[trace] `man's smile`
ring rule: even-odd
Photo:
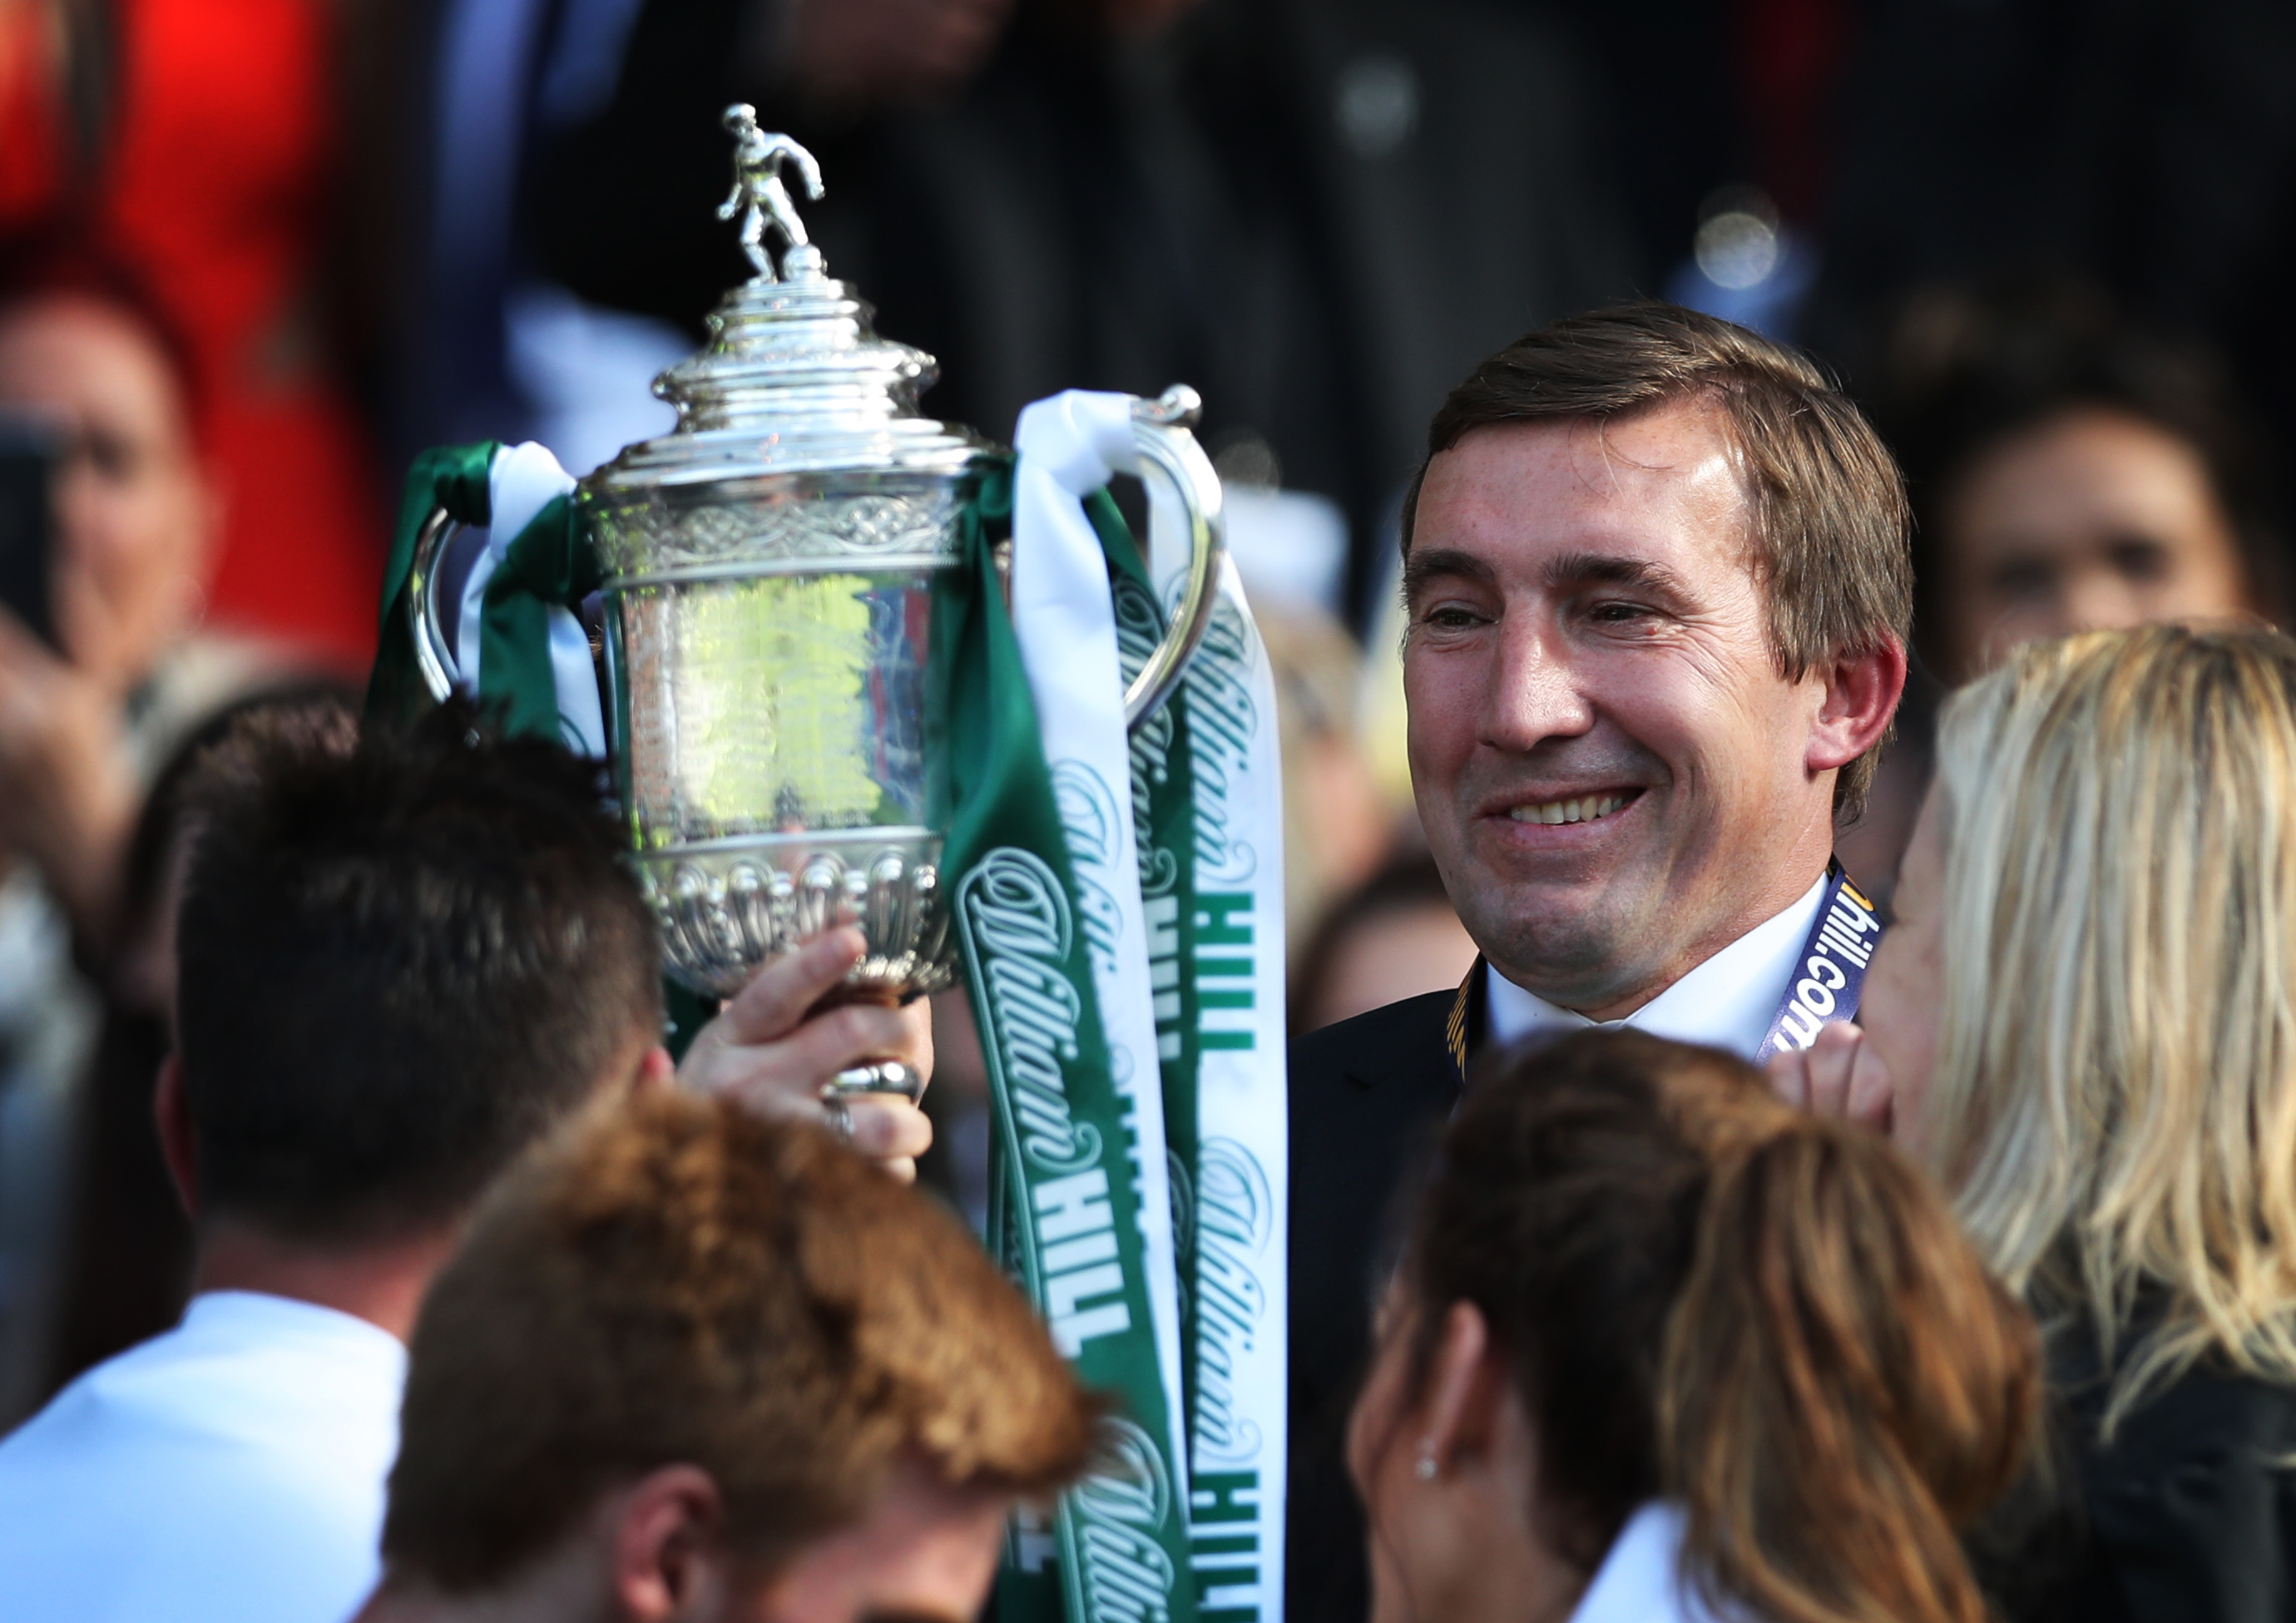
[[[1643,791],[1639,789],[1619,791],[1603,791],[1570,798],[1518,804],[1508,808],[1507,815],[1514,822],[1551,825],[1592,822],[1609,816],[1638,798]]]

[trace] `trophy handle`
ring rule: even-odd
[[[1183,679],[1187,663],[1204,637],[1216,601],[1219,565],[1226,550],[1222,487],[1211,463],[1190,430],[1201,414],[1201,399],[1194,389],[1177,383],[1155,400],[1135,399],[1132,408],[1134,435],[1144,475],[1152,466],[1170,482],[1185,514],[1192,557],[1184,593],[1171,625],[1127,689],[1124,702],[1128,727],[1136,729],[1158,711]]]
[[[417,534],[408,580],[408,607],[414,650],[419,669],[436,702],[443,703],[452,696],[459,678],[458,664],[444,639],[437,599],[440,561],[445,557],[446,544],[461,526],[442,508],[434,508]]]

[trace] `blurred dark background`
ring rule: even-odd
[[[95,241],[140,275],[201,365],[216,456],[232,475],[210,614],[359,655],[388,497],[408,451],[445,439],[542,436],[576,471],[660,422],[643,385],[743,267],[713,208],[726,177],[720,108],[744,98],[820,153],[831,190],[808,213],[832,266],[878,304],[883,329],[941,357],[934,410],[1003,437],[1024,401],[1067,385],[1151,390],[1185,376],[1206,394],[1208,435],[1244,478],[1337,502],[1347,523],[1342,616],[1361,624],[1374,604],[1381,521],[1440,392],[1478,356],[1517,332],[1587,305],[1640,292],[1705,304],[1808,347],[1864,394],[1879,388],[1891,321],[1919,290],[2012,270],[2078,276],[2219,357],[2276,456],[2296,433],[2287,326],[2269,314],[2291,254],[2296,11],[2259,0],[1662,0],[1631,7],[1556,0],[9,0],[0,6],[0,238],[62,229]]]

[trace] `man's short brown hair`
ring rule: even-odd
[[[1671,304],[1644,302],[1580,315],[1532,332],[1489,356],[1448,397],[1430,426],[1429,460],[1482,426],[1574,419],[1610,421],[1686,399],[1710,399],[1728,425],[1751,508],[1751,565],[1764,594],[1767,635],[1782,676],[1793,682],[1839,659],[1856,657],[1909,635],[1913,611],[1908,511],[1902,477],[1891,455],[1858,409],[1806,358],[1741,326]],[[1835,803],[1854,812],[1862,807],[1882,745],[1840,770]],[[1409,553],[1425,462],[1407,488],[1401,516],[1402,547]]]
[[[1095,1412],[1031,1309],[954,1217],[809,1127],[766,1121],[727,1102],[662,1093],[603,1108],[496,1193],[428,1298],[416,1329],[381,1547],[394,1576],[458,1594],[494,1588],[571,1532],[603,1495],[668,1463],[704,1469],[723,1496],[725,1547],[767,1575],[811,1541],[865,1518],[898,1458],[920,1459],[950,1486],[1037,1496],[1072,1482],[1088,1460]]]
[[[660,952],[653,916],[624,856],[627,838],[600,807],[595,769],[549,739],[491,737],[461,702],[430,710],[408,727],[359,724],[341,708],[258,709],[239,717],[200,758],[183,792],[189,852],[177,926],[176,1045],[197,1146],[201,1217],[235,1218],[311,1244],[345,1244],[442,1230],[463,1222],[504,1169],[606,1086],[626,1082],[661,1029]]]

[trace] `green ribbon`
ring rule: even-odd
[[[537,735],[564,742],[548,645],[547,616],[552,606],[573,607],[603,584],[603,571],[570,500],[562,496],[547,504],[509,545],[482,597],[480,635],[486,711],[490,721],[508,734]],[[435,700],[416,661],[408,590],[417,537],[433,512],[443,509],[457,523],[475,527],[491,523],[490,474],[499,441],[427,449],[415,458],[406,478],[384,578],[376,659],[370,675],[365,713],[372,719],[407,723],[434,707]],[[666,975],[663,996],[670,1016],[666,1039],[674,1057],[680,1057],[715,1007]]]
[[[365,708],[368,717],[406,722],[431,709],[436,701],[422,675],[415,655],[408,590],[417,536],[434,511],[444,509],[457,523],[480,527],[490,522],[491,499],[489,472],[501,442],[485,441],[473,444],[430,448],[416,455],[406,480],[383,582],[376,659],[370,676]]]
[[[603,571],[570,498],[562,495],[546,504],[506,546],[484,591],[479,629],[483,701],[492,721],[507,733],[563,739],[557,693],[549,650],[548,617],[554,608],[573,609],[604,583]],[[369,715],[409,719],[435,702],[415,658],[410,595],[415,543],[422,527],[438,510],[465,527],[491,522],[490,470],[501,443],[488,441],[427,450],[416,457],[406,482],[385,576],[377,658],[370,678],[367,709]]]
[[[1188,1283],[1194,1276],[1194,1187],[1199,1149],[1197,990],[1193,963],[1194,785],[1185,707],[1178,692],[1130,734],[1131,791],[1143,905],[1148,934],[1166,1146],[1171,1176],[1176,1270],[1180,1285],[1180,1331],[1184,1414],[1193,1416],[1197,1357],[1196,1299]],[[1168,624],[1140,553],[1115,503],[1104,488],[1086,501],[1085,511],[1110,561],[1121,676],[1128,686],[1161,640]]]
[[[544,506],[507,547],[483,592],[480,624],[482,687],[489,709],[497,707],[508,731],[566,737],[549,648],[548,614],[554,608],[574,609],[604,584],[604,573],[570,496],[561,495]]]

